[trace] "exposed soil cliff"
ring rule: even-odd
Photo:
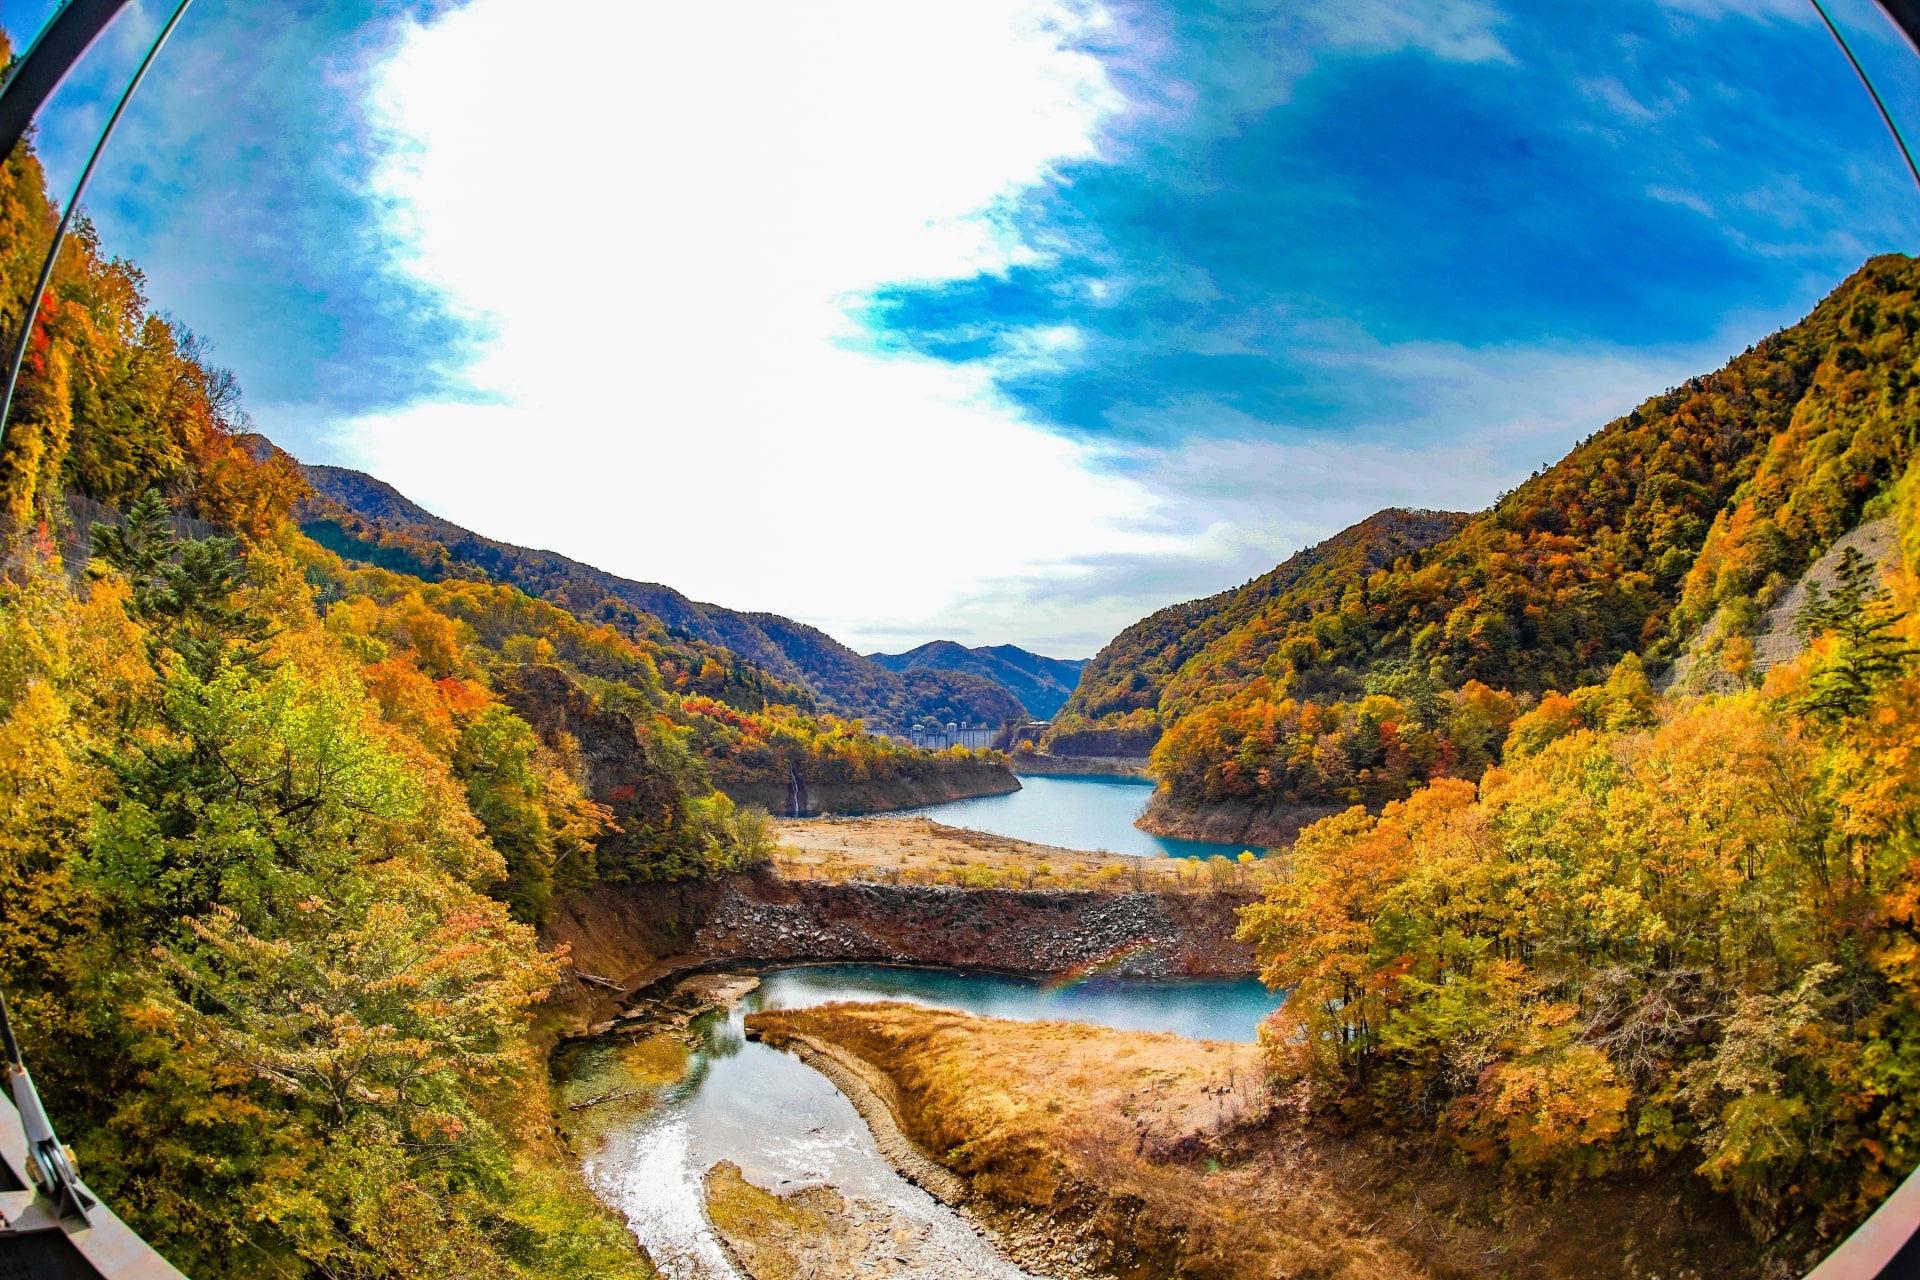
[[[1289,846],[1304,826],[1342,810],[1340,806],[1240,803],[1204,804],[1192,809],[1177,808],[1164,788],[1156,792],[1135,825],[1146,832],[1166,837],[1270,848]]]
[[[706,958],[691,953],[693,935],[712,915],[728,891],[731,878],[659,884],[604,884],[558,901],[553,919],[540,930],[543,948],[567,948],[573,970],[542,1006],[539,1022],[551,1034],[582,1031],[622,1004],[628,993],[680,968],[698,967]]]

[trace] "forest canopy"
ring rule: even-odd
[[[1354,1120],[1432,1137],[1514,1174],[1570,1180],[1611,1172],[1677,1167],[1730,1194],[1758,1238],[1798,1235],[1800,1248],[1860,1221],[1920,1162],[1912,1084],[1920,1057],[1920,972],[1915,972],[1920,828],[1920,466],[1891,491],[1904,555],[1883,586],[1878,569],[1852,557],[1838,587],[1803,610],[1806,652],[1770,671],[1761,687],[1697,697],[1651,699],[1631,656],[1602,684],[1546,699],[1511,723],[1501,762],[1474,783],[1442,774],[1374,813],[1359,805],[1304,829],[1266,900],[1243,913],[1242,935],[1256,944],[1267,981],[1292,993],[1263,1036],[1278,1074]]]

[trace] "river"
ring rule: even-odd
[[[1003,974],[863,965],[819,965],[764,971],[761,986],[728,1014],[706,1018],[684,1077],[656,1096],[637,1096],[591,1109],[574,1135],[588,1177],[605,1198],[619,1206],[660,1270],[671,1280],[739,1280],[703,1213],[702,1176],[717,1160],[733,1160],[759,1186],[783,1191],[825,1182],[847,1194],[890,1205],[944,1255],[973,1274],[993,1280],[1019,1280],[1025,1274],[998,1256],[962,1218],[898,1175],[877,1149],[865,1122],[829,1080],[787,1054],[744,1038],[744,1017],[759,1009],[804,1007],[834,1000],[902,1000],[1003,1018],[1082,1021],[1131,1030],[1167,1031],[1203,1038],[1249,1041],[1278,1001],[1253,978],[1161,980],[1111,978],[1063,985]],[[585,1043],[565,1065],[567,1101],[615,1095],[631,1086],[653,1046],[608,1039]]]
[[[1234,856],[1245,846],[1158,837],[1133,826],[1153,793],[1152,781],[1131,778],[1021,775],[1021,790],[1005,794],[971,798],[891,813],[884,816],[924,816],[947,825],[983,831],[1042,844],[1136,856],[1205,857],[1218,854]]]

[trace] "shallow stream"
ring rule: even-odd
[[[1081,1021],[1131,1030],[1169,1031],[1200,1038],[1248,1041],[1278,1002],[1254,979],[1104,979],[1064,986],[1004,974],[864,965],[819,965],[771,970],[738,1008],[705,1019],[683,1078],[656,1094],[642,1087],[650,1072],[660,1071],[660,1044],[612,1039],[590,1042],[567,1065],[566,1098],[571,1103],[639,1089],[635,1094],[579,1112],[575,1136],[588,1177],[605,1197],[619,1206],[662,1273],[673,1280],[738,1280],[703,1211],[702,1175],[719,1160],[731,1160],[758,1186],[783,1191],[820,1183],[894,1207],[965,1274],[1016,1280],[1025,1274],[999,1257],[960,1216],[899,1176],[882,1156],[853,1105],[824,1077],[787,1054],[744,1038],[744,1017],[759,1009],[804,1007],[836,1000],[903,1000],[1004,1018]]]

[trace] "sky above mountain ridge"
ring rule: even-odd
[[[1385,504],[1477,508],[1610,418],[1792,321],[1870,253],[1913,247],[1920,199],[1836,47],[1804,4],[1297,1],[1289,4],[833,3],[696,7],[590,1],[249,6],[199,0],[117,141],[89,205],[110,246],[146,267],[154,301],[208,336],[241,376],[260,427],[305,459],[366,467],[458,523],[727,604],[799,616],[863,649],[900,649],[936,636],[1080,657],[1146,611],[1239,582]],[[40,139],[57,187],[72,181],[92,127],[160,12],[144,2],[63,91]],[[1920,64],[1864,0],[1841,0],[1835,11],[1902,119],[1920,120]],[[9,0],[0,16],[17,41],[52,5]]]

